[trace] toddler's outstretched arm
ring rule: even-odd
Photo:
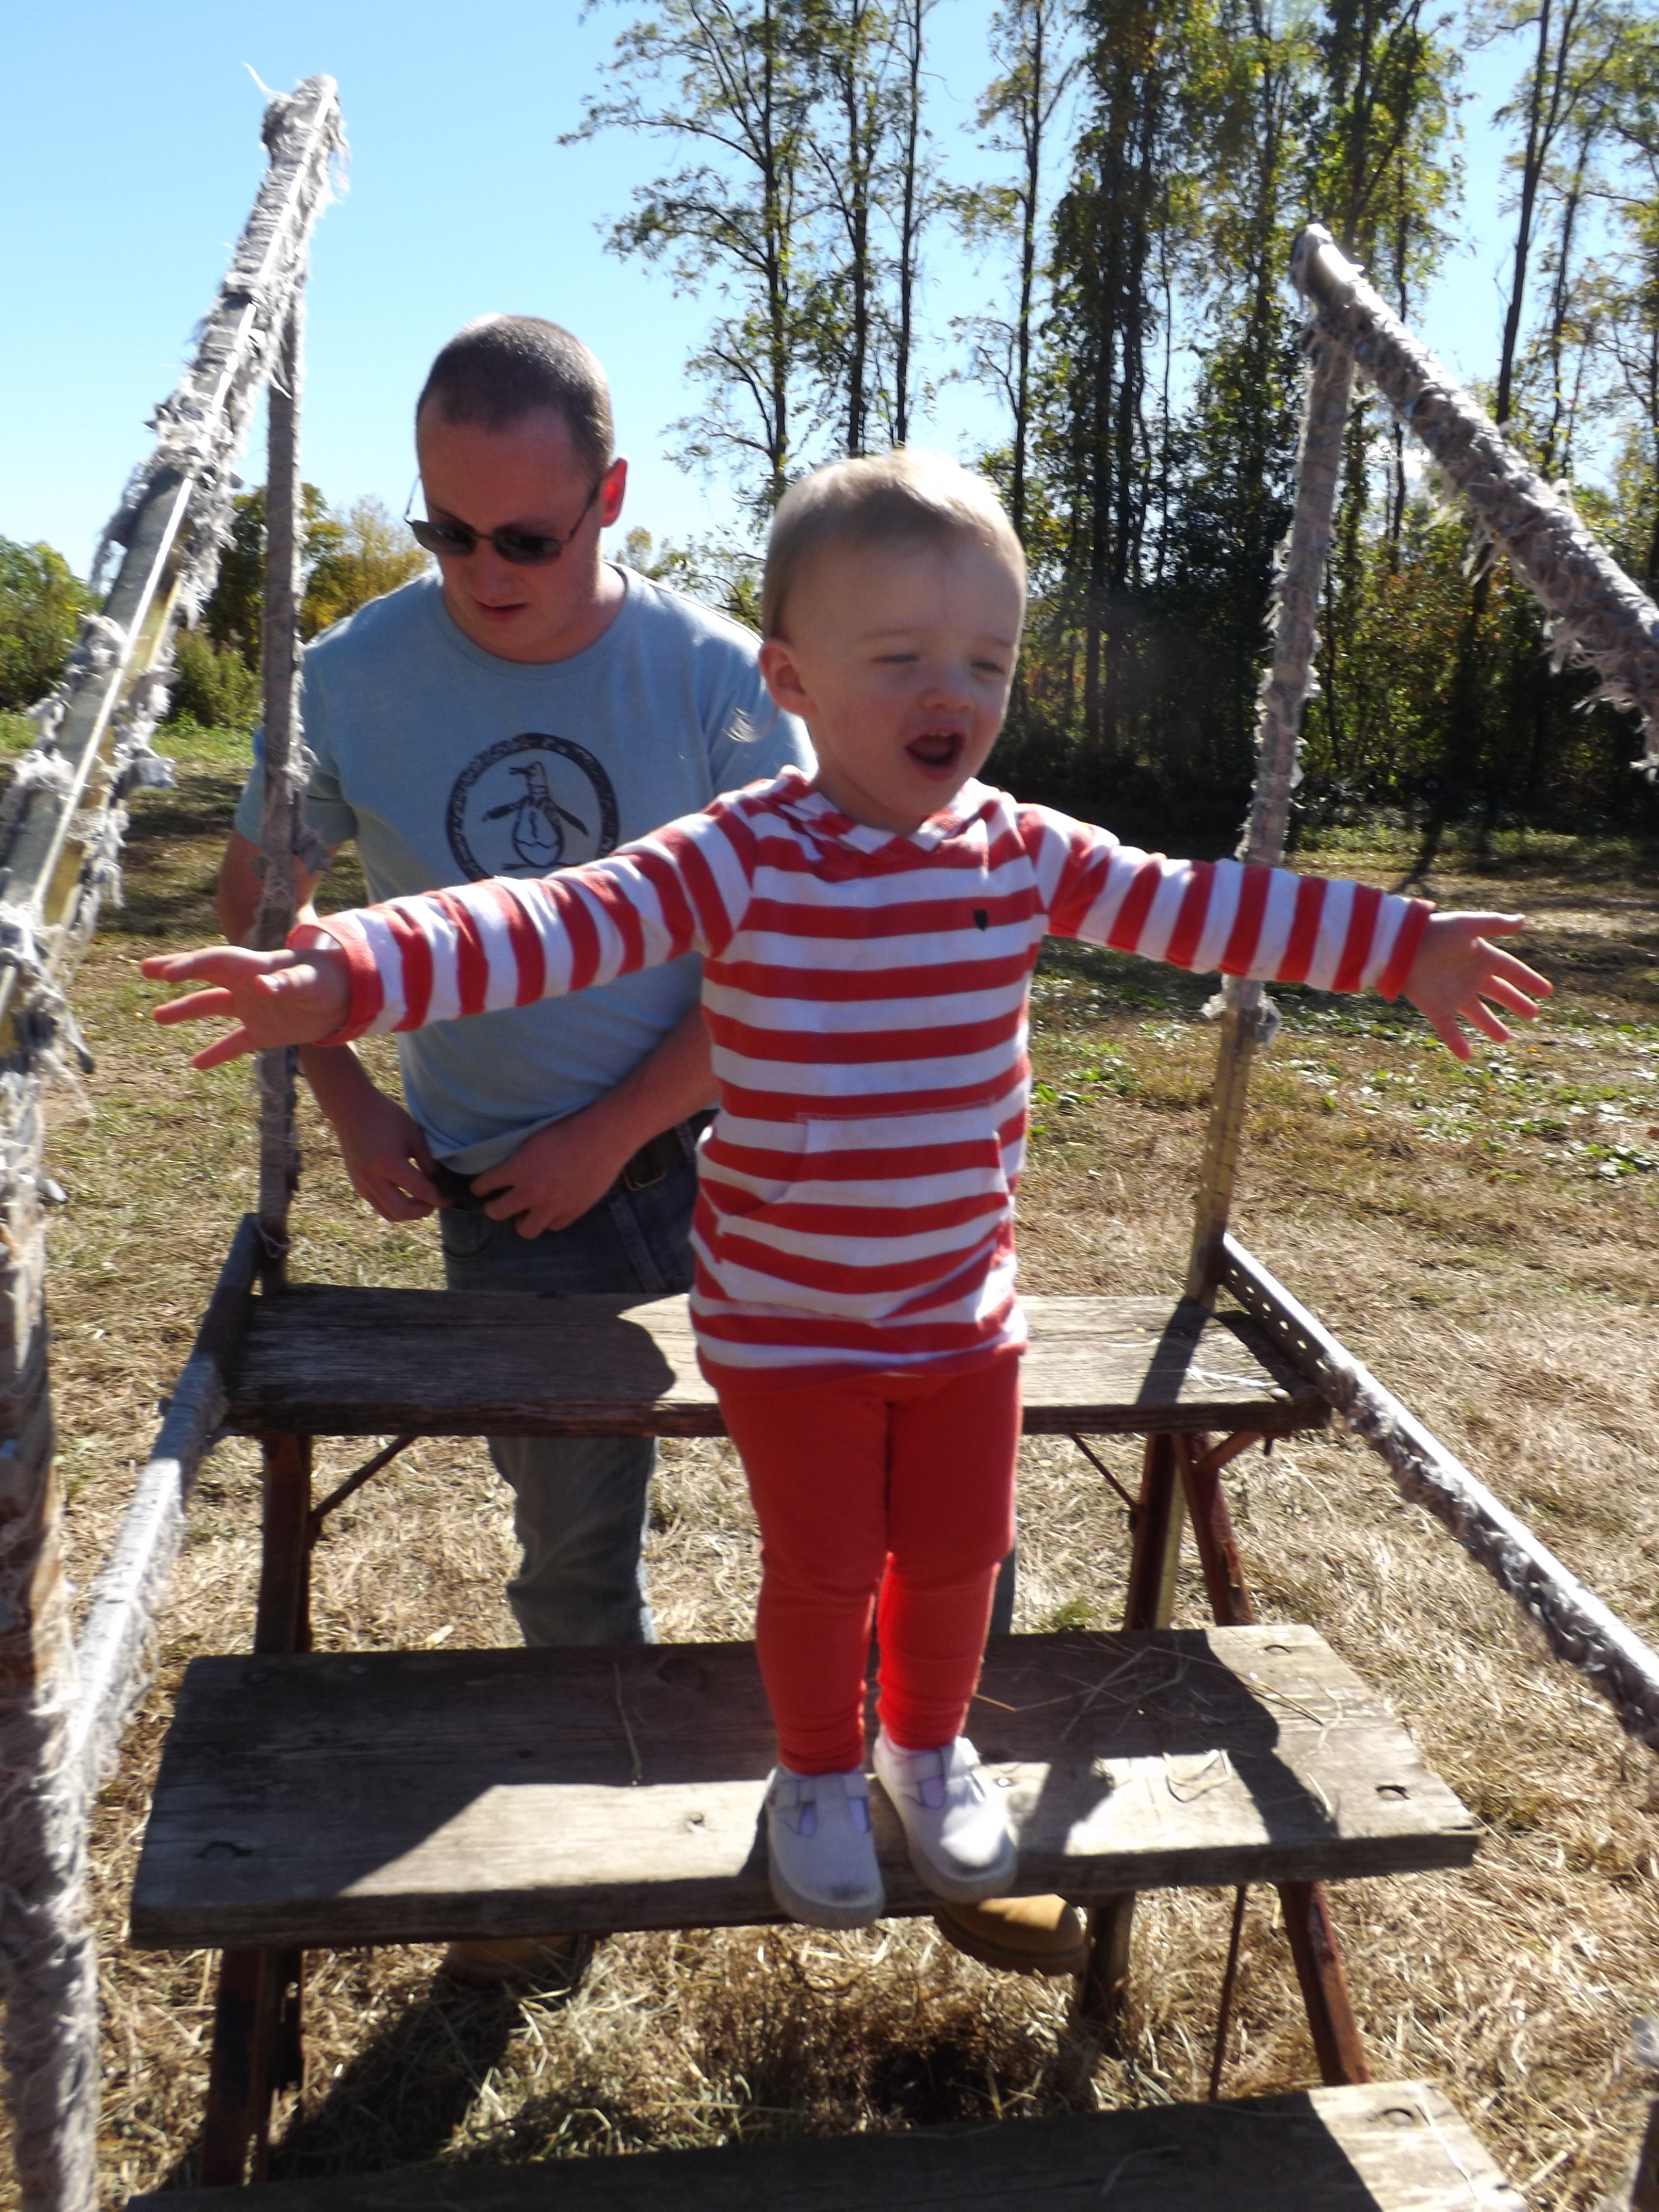
[[[150,956],[140,964],[145,976],[170,983],[199,980],[210,987],[160,1006],[153,1018],[164,1024],[230,1016],[239,1025],[192,1055],[191,1066],[205,1070],[262,1048],[318,1043],[343,1028],[351,1004],[347,957],[335,946],[319,945],[307,951],[254,951],[223,945],[178,954]]]
[[[1492,1008],[1499,1007],[1524,1020],[1535,1019],[1542,1000],[1553,993],[1551,983],[1523,962],[1486,940],[1493,937],[1516,933],[1524,927],[1524,916],[1480,912],[1449,912],[1431,915],[1405,981],[1403,994],[1417,1006],[1449,1051],[1462,1060],[1471,1058],[1471,1047],[1459,1024],[1460,1017],[1494,1041],[1506,1041],[1513,1034]]]

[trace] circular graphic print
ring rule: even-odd
[[[602,856],[616,848],[619,817],[614,788],[603,766],[585,747],[562,738],[531,732],[501,741],[475,757],[456,781],[447,805],[447,827],[451,850],[467,879],[476,881],[492,876],[531,877]]]

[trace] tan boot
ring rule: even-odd
[[[439,1970],[446,1977],[470,1987],[568,1995],[578,1985],[593,1950],[592,1937],[561,1933],[531,1937],[459,1940],[449,1944]]]
[[[1089,1955],[1087,1927],[1082,1912],[1055,1894],[992,1899],[972,1905],[946,1904],[935,1911],[936,1924],[947,1943],[989,1967],[1006,1972],[1052,1976],[1076,1976],[1085,1971]]]

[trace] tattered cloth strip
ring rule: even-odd
[[[1555,1655],[1574,1668],[1611,1704],[1626,1731],[1659,1752],[1659,1656],[1629,1629],[1231,1235],[1224,1239],[1221,1282],[1249,1313],[1269,1328],[1282,1349],[1347,1423],[1385,1460],[1402,1494],[1435,1516],[1540,1628]]]
[[[75,1684],[73,1668],[60,1667],[0,1713],[0,1832],[5,1845],[0,1872],[0,2005],[3,2005],[7,2097],[14,2124],[14,2159],[24,2204],[63,2212],[94,2212],[97,2203],[96,2136],[99,2113],[97,1950],[83,1912],[88,1881],[82,1771],[65,1753]]]
[[[1403,325],[1322,227],[1314,224],[1302,233],[1293,254],[1292,276],[1315,311],[1318,328],[1346,347],[1395,412],[1466,501],[1491,544],[1504,553],[1550,620],[1555,666],[1575,659],[1593,666],[1601,680],[1596,697],[1641,716],[1646,757],[1635,766],[1659,777],[1659,609],[1599,544],[1567,499],[1534,467]]]
[[[194,479],[184,611],[188,620],[211,586],[230,517],[234,461],[241,448],[254,401],[267,379],[296,288],[302,282],[311,229],[329,191],[331,160],[346,147],[332,79],[318,76],[270,100],[261,134],[271,158],[266,176],[185,377],[151,420],[159,439],[153,454],[133,473],[100,545],[94,572],[96,582],[113,548],[125,545],[155,483],[170,470]]]
[[[270,101],[263,129],[271,165],[183,380],[153,418],[159,442],[130,481],[94,562],[96,581],[116,549],[127,545],[152,494],[182,479],[191,485],[186,534],[177,555],[176,613],[188,621],[211,592],[230,519],[234,464],[303,277],[310,230],[329,190],[331,160],[345,148],[332,80],[319,76]],[[21,971],[15,1005],[18,1073],[44,1062],[49,1073],[65,1063],[50,1060],[67,1020],[60,983],[92,932],[103,896],[119,896],[119,858],[127,823],[125,799],[135,788],[167,784],[172,769],[154,750],[151,738],[167,704],[170,642],[151,670],[128,682],[101,789],[88,792],[95,761],[66,756],[59,742],[71,704],[90,691],[122,684],[138,641],[107,614],[86,617],[58,687],[31,711],[37,733],[0,803],[0,834],[11,830],[43,791],[64,805],[83,804],[76,828],[86,850],[70,915],[54,931],[46,928],[38,902],[45,886],[14,884],[0,906],[0,959]]]
[[[0,1433],[0,2000],[4,2005],[5,2097],[13,2118],[13,2156],[27,2212],[95,2212],[98,2031],[95,1948],[86,1920],[88,1763],[77,1714],[77,1665],[60,1561],[46,1368],[40,1103],[44,1080],[66,1066],[62,1048],[76,1041],[62,990],[104,896],[117,893],[129,791],[166,778],[149,742],[166,696],[167,642],[155,656],[149,614],[191,615],[210,591],[230,510],[233,464],[303,273],[309,231],[342,140],[332,82],[319,77],[270,106],[265,125],[272,166],[186,377],[157,416],[158,448],[131,481],[105,544],[131,548],[108,612],[86,621],[58,690],[36,710],[37,736],[0,811],[9,862],[23,845],[30,860],[13,867],[0,908],[0,967],[9,966],[14,1046],[0,1072],[0,1342],[12,1347]],[[157,1579],[135,1561],[117,1655],[125,1677],[100,1686],[107,1707],[124,1713],[142,1680],[148,1612],[161,1595]],[[48,902],[66,837],[82,848],[70,899]]]

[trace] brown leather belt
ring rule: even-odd
[[[674,1168],[696,1157],[696,1139],[710,1117],[705,1115],[681,1123],[659,1133],[637,1150],[624,1164],[615,1185],[634,1194],[664,1180]]]
[[[697,1115],[657,1134],[638,1149],[626,1162],[611,1188],[635,1194],[650,1188],[664,1180],[675,1168],[695,1158],[698,1137],[714,1118],[711,1113]],[[443,1198],[451,1203],[482,1207],[487,1201],[471,1190],[471,1178],[444,1163],[438,1163],[431,1176]]]

